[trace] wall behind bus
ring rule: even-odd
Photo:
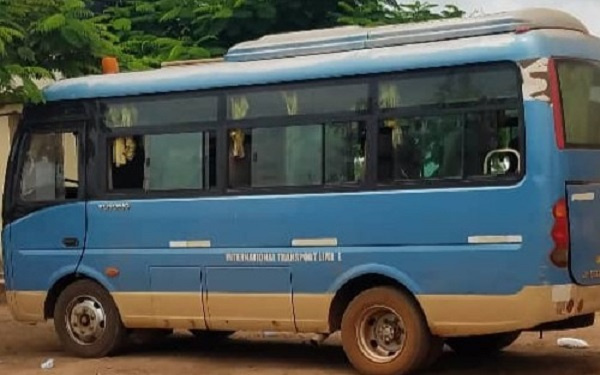
[[[0,197],[3,195],[4,186],[4,182],[6,175],[6,169],[8,158],[10,151],[11,142],[19,121],[22,108],[20,105],[8,105],[0,107],[0,185]],[[2,257],[2,253],[0,252],[0,265],[1,267]],[[0,212],[2,208],[2,200],[0,199]],[[0,267],[0,274],[2,272],[2,268]],[[0,216],[0,225],[2,220]],[[1,243],[0,244],[0,250],[1,250]]]

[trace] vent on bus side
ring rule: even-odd
[[[523,10],[463,19],[441,20],[422,23],[395,25],[372,28],[364,28],[354,26],[271,35],[266,36],[254,41],[244,42],[232,47],[225,56],[226,61],[236,62],[282,58],[316,54],[340,52],[354,50],[439,41],[504,33],[521,32],[538,29],[558,29],[578,31],[587,34],[588,30],[578,19],[562,11],[540,8],[531,8]]]

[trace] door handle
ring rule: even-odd
[[[77,238],[67,237],[68,238],[63,238],[62,242],[65,247],[71,248],[78,247],[79,245],[79,241]]]

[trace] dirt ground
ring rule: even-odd
[[[237,334],[230,341],[210,350],[202,349],[192,337],[184,332],[153,345],[130,347],[121,356],[97,360],[85,360],[71,357],[63,353],[50,324],[33,326],[21,324],[12,321],[6,306],[0,304],[0,374],[20,375],[39,374],[86,375],[206,374],[223,375],[262,374],[266,375],[321,374],[355,374],[345,358],[337,337],[331,337],[322,347],[314,347],[308,344],[306,338],[294,336],[275,336],[265,337],[261,334]],[[571,375],[600,374],[600,319],[599,324],[592,328],[560,333],[547,333],[541,341],[538,334],[526,333],[501,355],[490,359],[470,359],[460,358],[451,352],[446,352],[440,361],[426,374],[463,375],[486,374],[537,375]],[[556,340],[560,337],[575,337],[585,339],[591,345],[589,349],[566,349],[557,347]],[[54,358],[55,366],[52,370],[40,370],[40,364],[49,358]]]

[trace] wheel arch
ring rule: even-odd
[[[81,268],[74,272],[68,273],[61,276],[61,277],[54,281],[47,294],[44,305],[44,319],[50,319],[54,318],[54,310],[59,296],[67,287],[77,281],[84,280],[89,280],[94,282],[108,291],[111,291],[111,286],[102,275],[95,271],[91,272],[86,268]]]
[[[416,297],[420,290],[416,283],[407,275],[394,268],[388,266],[375,264],[376,265],[365,265],[348,271],[338,278],[331,289],[333,291],[334,297],[330,305],[328,321],[330,332],[335,332],[341,328],[341,323],[344,312],[352,300],[359,294],[365,290],[380,286],[392,286],[402,291],[414,300],[426,320],[424,311]]]

